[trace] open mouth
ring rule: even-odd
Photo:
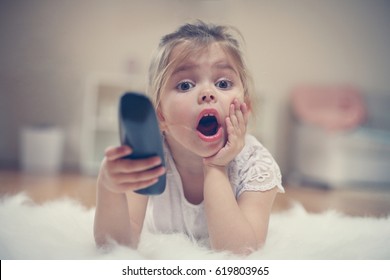
[[[212,136],[216,134],[217,134],[219,128],[219,124],[217,119],[214,115],[210,114],[205,114],[200,120],[198,124],[197,129],[199,132],[205,136]]]
[[[213,108],[207,108],[202,110],[198,116],[197,124],[196,125],[196,129],[198,136],[202,141],[211,143],[217,142],[223,139],[224,134],[223,133],[223,129],[220,121],[219,114],[217,110]]]

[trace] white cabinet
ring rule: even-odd
[[[84,110],[81,153],[81,163],[83,172],[87,174],[96,175],[98,172],[100,164],[104,156],[105,149],[110,146],[116,146],[120,144],[119,136],[118,115],[118,111],[119,99],[122,94],[130,91],[143,93],[146,89],[146,77],[131,75],[97,74],[90,77],[87,82],[86,94],[84,104]]]

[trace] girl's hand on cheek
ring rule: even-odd
[[[243,148],[245,144],[245,137],[249,112],[246,103],[240,103],[236,98],[230,106],[229,111],[229,115],[226,119],[226,128],[228,137],[227,142],[223,148],[215,155],[204,159],[204,164],[207,165],[221,166],[225,166],[236,157],[236,156]]]

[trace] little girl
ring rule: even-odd
[[[149,92],[154,102],[164,140],[166,167],[159,167],[161,159],[157,157],[135,160],[121,159],[132,152],[131,147],[123,146],[108,148],[102,163],[97,185],[97,203],[94,228],[96,244],[103,245],[112,239],[119,243],[137,247],[143,227],[155,232],[172,233],[182,232],[197,240],[208,240],[211,248],[218,250],[226,250],[236,253],[248,253],[261,247],[265,243],[271,209],[277,192],[284,192],[279,168],[270,154],[254,137],[246,133],[248,118],[252,107],[249,77],[238,43],[228,27],[209,25],[202,22],[181,26],[177,31],[163,37],[150,67],[149,76]],[[164,194],[150,197],[138,194],[133,191],[152,185],[165,173],[168,178]]]

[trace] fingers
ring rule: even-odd
[[[117,147],[110,147],[105,150],[105,156],[109,162],[123,157],[128,155],[131,154],[132,150],[129,146],[121,146]]]
[[[161,165],[162,161],[160,157],[157,156],[143,159],[128,159],[130,158],[123,159],[123,157],[132,154],[132,149],[127,146],[120,146],[118,147],[111,147],[105,150],[105,158],[103,166],[102,174],[104,174],[106,185],[108,189],[116,193],[138,190],[149,186],[157,182],[159,177],[166,173],[165,168]]]
[[[166,173],[166,170],[164,166],[154,164],[158,161],[161,165],[161,160],[158,158],[152,157],[154,158],[132,160],[128,159],[120,159],[112,162],[106,161],[106,165],[105,167],[107,176],[107,180],[106,180],[108,188],[114,192],[123,192],[132,191],[147,187],[152,185],[157,182],[159,177]]]
[[[149,158],[132,160],[132,159],[121,160],[122,158],[131,154],[133,150],[128,146],[119,146],[117,147],[111,147],[107,148],[105,152],[105,156],[107,160],[107,164],[109,164],[114,172],[135,172],[140,171],[158,166],[161,164],[161,160],[158,156]]]
[[[229,132],[234,132],[240,134],[245,134],[248,120],[248,114],[249,114],[247,106],[244,102],[240,104],[240,103],[236,98],[230,106],[229,111],[229,115],[227,125],[228,133],[229,131],[229,125],[231,125],[230,130],[233,126],[233,131]]]
[[[143,159],[120,159],[106,163],[109,165],[113,172],[118,173],[134,173],[146,170],[151,169],[160,165],[161,165],[161,160],[159,157],[155,156],[156,157],[152,157]]]
[[[162,165],[158,167],[154,168],[132,173],[117,173],[115,176],[115,181],[119,184],[133,183],[149,181],[152,180],[157,179],[165,173],[165,169]]]
[[[156,179],[145,180],[147,181],[142,181],[131,183],[122,183],[115,186],[115,191],[113,192],[120,193],[125,193],[131,191],[136,191],[141,189],[146,188],[158,182],[158,178],[154,178]]]
[[[241,104],[240,107],[241,111],[243,115],[243,120],[245,124],[246,125],[247,125],[249,116],[249,112],[247,104],[245,102]]]

